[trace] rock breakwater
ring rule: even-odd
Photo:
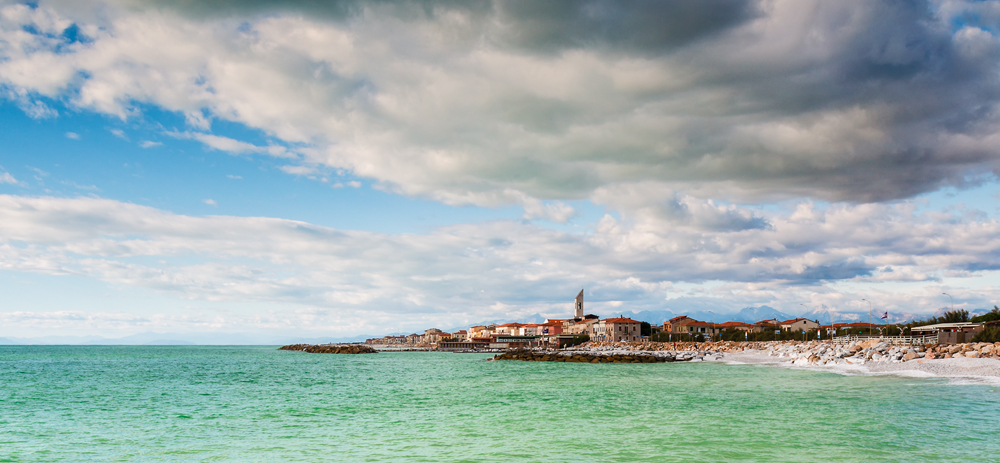
[[[280,347],[279,350],[300,351],[312,353],[347,354],[363,354],[378,353],[375,349],[371,347],[363,345],[342,345],[322,344],[318,345],[300,344],[293,344]]]
[[[660,350],[651,351],[635,350],[629,350],[607,347],[595,347],[591,348],[577,348],[570,350],[537,349],[513,350],[494,356],[493,360],[539,361],[556,362],[581,363],[653,363],[699,361],[709,358],[722,359],[719,353],[697,351],[683,352]]]
[[[792,344],[778,344],[770,346],[764,350],[769,356],[783,358],[795,365],[858,365],[884,363],[899,363],[923,359],[924,360],[955,358],[985,358],[1000,359],[1000,343],[970,343],[941,346],[937,345],[915,346],[894,346],[877,339],[840,345],[827,342],[812,342]]]

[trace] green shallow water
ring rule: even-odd
[[[541,461],[765,461],[1000,461],[1000,388],[986,384],[951,384],[945,380],[890,377],[840,376],[833,373],[714,363],[633,364],[585,364],[486,362],[489,355],[434,353],[386,353],[350,356],[278,351],[274,347],[0,346],[0,461],[466,461],[470,462]]]

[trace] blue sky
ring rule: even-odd
[[[954,294],[956,307],[984,311],[999,297],[1000,217],[999,9],[994,2],[764,2],[719,0],[686,9],[672,3],[554,2],[542,6],[499,0],[461,5],[356,1],[332,9],[306,2],[184,3],[121,0],[85,2],[0,2],[0,286],[0,336],[86,335],[123,336],[146,331],[185,333],[372,334],[541,315],[563,316],[580,287],[596,313],[717,308],[722,314],[761,304],[800,314],[803,305],[846,316],[867,310],[866,298],[903,320],[938,312]]]

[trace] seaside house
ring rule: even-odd
[[[777,319],[768,319],[755,322],[753,330],[755,332],[761,332],[775,330],[781,330],[780,323]]]
[[[785,331],[809,331],[819,329],[820,325],[819,323],[814,321],[803,318],[794,318],[796,319],[787,320],[779,323],[780,328]]]
[[[720,328],[714,324],[693,319],[687,316],[677,316],[663,323],[663,332],[681,335],[688,334],[716,335]]]
[[[591,325],[590,329],[591,331],[590,336],[591,340],[602,341],[639,341],[641,338],[641,322],[628,318],[623,317],[605,319]]]
[[[578,335],[585,334],[592,335],[593,332],[591,326],[599,322],[599,319],[595,318],[585,318],[581,320],[564,327],[563,331],[565,334]]]
[[[546,320],[546,322],[540,325],[540,335],[557,335],[562,334],[564,330],[562,320]]]
[[[677,327],[690,321],[696,321],[685,315],[681,315],[683,316],[678,316],[664,322],[662,326],[662,331],[668,333],[676,333]]]
[[[982,327],[982,323],[961,322],[959,323],[944,323],[914,327],[910,330],[914,336],[931,336],[936,334],[938,337],[938,343],[943,345],[954,344],[969,342]]]
[[[739,330],[748,332],[753,329],[753,325],[747,323],[735,321],[731,321],[714,325],[718,330],[723,331],[731,329]]]
[[[496,325],[491,325],[485,326],[473,326],[468,330],[470,338],[489,338],[495,333]]]
[[[499,335],[514,336],[519,336],[521,332],[521,327],[524,325],[514,322],[516,323],[509,323],[496,326],[495,334]]]

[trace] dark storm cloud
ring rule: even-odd
[[[331,1],[309,0],[161,0],[143,1],[119,0],[120,4],[136,8],[151,6],[173,10],[192,17],[220,17],[261,14],[301,14],[313,18],[340,21],[363,20],[365,13],[389,14],[401,19],[414,20],[434,20],[453,13],[469,16],[477,27],[494,42],[523,49],[551,53],[570,48],[586,48],[597,47],[646,53],[658,53],[745,22],[758,14],[757,1],[742,0],[664,1],[645,0],[625,2],[606,0],[573,1],[493,0],[353,0]]]
[[[10,88],[60,97],[65,93],[81,106],[125,117],[132,102],[149,103],[194,116],[231,120],[311,148],[301,156],[307,165],[343,169],[376,181],[387,190],[458,204],[536,204],[540,200],[590,199],[609,186],[650,182],[702,198],[730,198],[738,203],[804,196],[834,201],[869,202],[905,198],[947,186],[966,186],[994,178],[1000,169],[1000,42],[996,36],[998,11],[991,3],[945,1],[836,1],[569,2],[189,1],[182,2],[118,0],[103,29],[76,20],[94,42],[69,45],[58,61],[42,56],[51,47],[42,32],[29,43],[6,47],[0,77]],[[54,1],[53,16],[86,8],[77,2]],[[10,23],[8,43],[24,40],[26,23]],[[266,86],[229,72],[234,69],[270,78]],[[174,81],[152,83],[156,76],[170,76]]]

